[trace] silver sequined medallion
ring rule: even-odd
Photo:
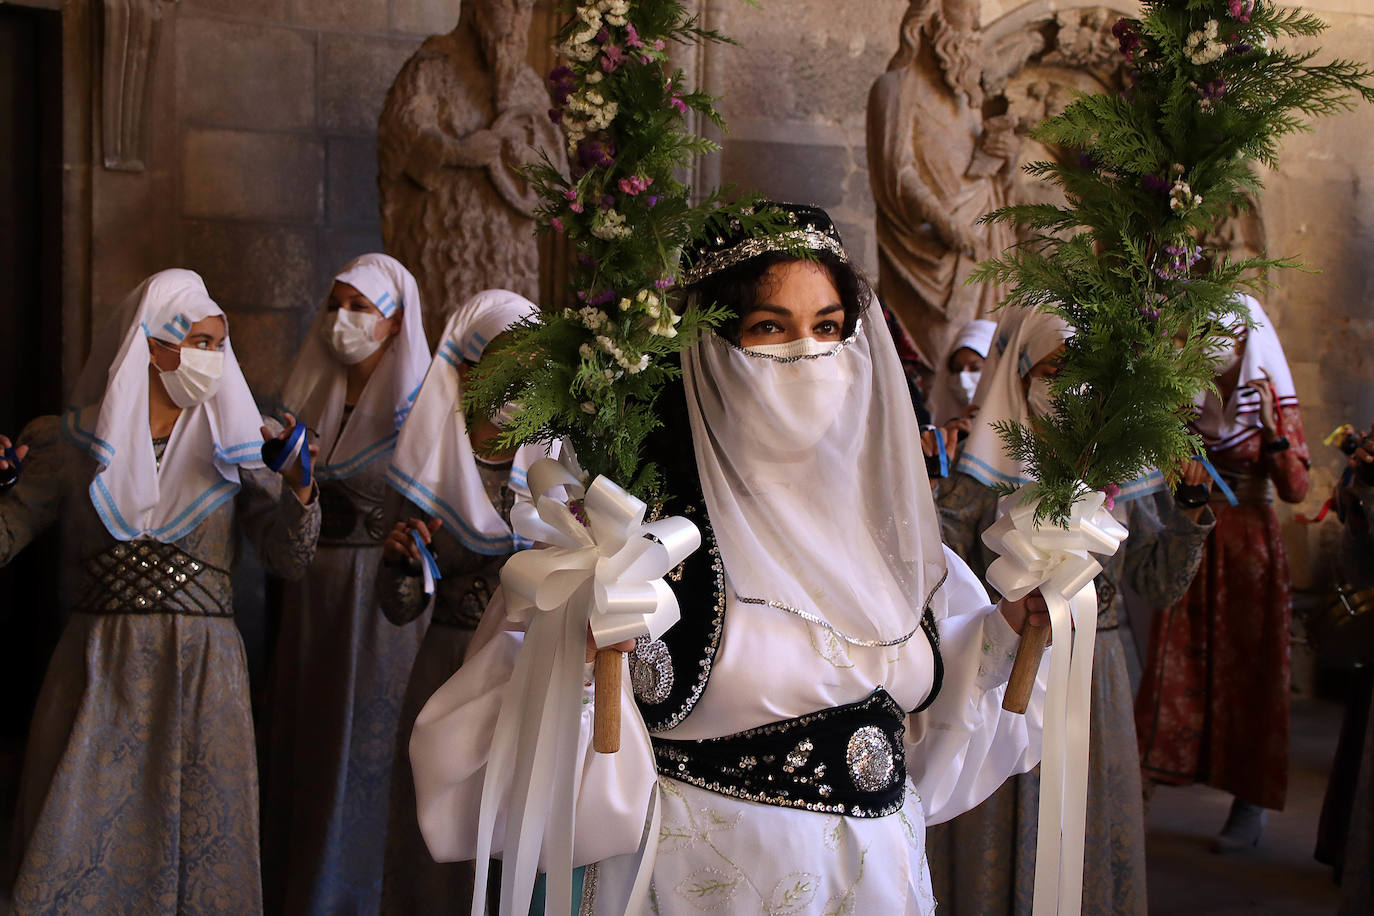
[[[636,698],[650,706],[666,701],[673,690],[674,674],[671,655],[665,643],[660,639],[640,639],[629,658],[631,684]]]
[[[887,787],[892,781],[895,770],[894,752],[890,740],[884,731],[876,726],[864,726],[854,731],[847,745],[846,759],[850,777],[856,787],[863,791],[878,791]]]

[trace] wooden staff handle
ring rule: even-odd
[[[596,753],[609,754],[617,753],[620,748],[621,683],[624,654],[613,649],[600,649],[596,652],[594,664],[594,701],[593,746]]]
[[[1027,623],[1021,634],[1017,652],[1004,696],[1003,709],[1018,715],[1026,712],[1040,666],[1041,658],[1051,633],[1051,626],[1034,626]]]

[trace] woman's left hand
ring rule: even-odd
[[[1038,588],[1017,601],[1002,600],[999,606],[1001,613],[1015,632],[1020,635],[1027,623],[1037,627],[1050,626],[1050,621],[1046,602]]]
[[[292,461],[279,472],[287,485],[291,487],[303,505],[308,504],[313,493],[313,481],[310,487],[302,487],[302,476],[303,470],[301,462],[297,459]],[[285,421],[284,428],[274,437],[283,442],[289,438],[296,425],[296,419],[290,412],[282,412]],[[309,444],[308,449],[313,468],[318,452],[318,444]],[[264,440],[272,437],[268,427],[262,426],[260,430]]]

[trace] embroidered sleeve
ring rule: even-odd
[[[314,558],[321,520],[320,500],[312,499],[308,505],[302,505],[290,488],[282,486],[280,474],[263,469],[240,469],[241,488],[238,499],[238,520],[257,550],[264,566],[274,574],[288,580],[298,579],[305,574]]]
[[[1196,522],[1190,520],[1175,508],[1172,495],[1165,493],[1156,497],[1137,500],[1131,503],[1131,513],[1127,523],[1130,534],[1122,548],[1125,552],[1125,575],[1132,588],[1148,603],[1157,607],[1171,606],[1181,598],[1191,583],[1201,560],[1206,540],[1215,524],[1215,518],[1210,508],[1204,508]]]

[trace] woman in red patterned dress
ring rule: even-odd
[[[1255,326],[1237,333],[1235,348],[1220,356],[1217,391],[1205,393],[1193,428],[1203,438],[1209,459],[1234,491],[1239,504],[1230,506],[1214,488],[1212,507],[1217,519],[1195,579],[1180,603],[1156,614],[1151,634],[1149,657],[1135,711],[1145,779],[1175,785],[1201,782],[1234,794],[1233,806],[1213,851],[1228,852],[1258,844],[1264,828],[1264,809],[1283,809],[1288,775],[1291,592],[1287,558],[1273,504],[1274,496],[1294,504],[1307,494],[1309,459],[1295,389],[1279,339],[1258,301],[1245,296]]]

